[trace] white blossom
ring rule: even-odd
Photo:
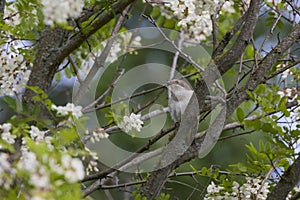
[[[219,193],[220,191],[221,190],[225,188],[218,186],[217,187],[213,181],[211,183],[207,188],[207,192],[210,193]]]
[[[12,133],[7,132],[5,133],[3,133],[1,134],[1,138],[5,141],[10,144],[14,144],[15,142],[15,138],[18,136],[14,135],[10,134]]]
[[[37,127],[33,126],[31,126],[31,130],[29,132],[32,139],[38,141],[42,141],[44,140],[45,132],[47,131],[40,131]]]
[[[58,163],[56,159],[52,158],[50,158],[49,161],[49,165],[52,170],[59,174],[64,174],[64,168],[59,164]]]
[[[133,129],[138,130],[136,131],[140,132],[143,124],[144,124],[142,120],[141,119],[141,115],[139,114],[130,113],[132,114],[128,117],[129,116],[125,116],[124,115],[123,120],[119,125],[120,129],[121,128],[127,133]]]
[[[5,19],[5,22],[10,25],[12,26],[16,26],[16,25],[20,24],[21,20],[20,15],[15,5],[17,4],[13,3],[10,5],[5,7],[4,11],[4,15],[3,19]]]
[[[13,96],[16,94],[20,94],[22,91],[29,78],[29,76],[31,72],[25,64],[25,61],[23,56],[16,50],[14,53],[9,51],[9,49],[17,49],[16,45],[12,47],[13,43],[9,44],[11,45],[0,47],[0,96],[4,95]]]
[[[223,5],[222,9],[223,11],[233,13],[234,11],[233,4],[235,3],[231,0],[230,1],[220,0],[205,0],[201,1],[193,0],[168,0],[164,5],[172,11],[175,16],[179,19],[178,26],[182,27],[187,37],[196,41],[197,42],[204,40],[211,35],[212,29],[212,24],[210,16],[216,12],[219,6]],[[164,13],[164,7],[161,7],[162,13]]]
[[[64,175],[66,179],[69,183],[74,183],[78,181],[83,179],[85,174],[84,172],[84,168],[82,162],[77,158],[73,158],[69,155],[63,155],[61,159],[62,165],[65,169],[65,171]]]
[[[35,173],[38,169],[40,165],[40,164],[37,160],[35,153],[31,152],[26,152],[22,155],[21,159],[18,164],[18,168],[22,169],[23,170],[29,171],[31,173]]]
[[[92,172],[98,172],[99,170],[97,164],[98,166],[97,159],[98,161],[98,157],[97,153],[92,151],[86,147],[85,146],[85,150],[89,153],[89,159],[88,161],[89,163],[86,169],[86,174],[89,175],[91,171]]]
[[[1,136],[2,140],[3,140],[8,143],[10,144],[14,144],[15,143],[15,139],[17,136],[10,133],[11,128],[11,124],[9,123],[5,123],[1,125],[0,126],[0,130],[2,131]]]
[[[63,115],[61,116],[66,116],[70,114],[72,114],[76,119],[80,118],[83,114],[82,113],[82,107],[80,106],[76,106],[72,103],[67,103],[67,105],[65,106],[60,106],[52,105],[51,109],[54,110],[56,110],[58,114]]]
[[[231,191],[226,191],[225,192],[224,187],[215,185],[213,181],[207,188],[207,193],[204,198],[205,200],[226,199],[236,200],[240,199],[247,200],[258,199],[262,200],[266,199],[269,192],[269,184],[266,182],[262,183],[264,182],[258,178],[254,178],[248,177],[247,176],[246,181],[243,185],[241,185],[235,181],[233,182],[232,186]]]
[[[5,123],[1,125],[0,124],[0,129],[2,129],[3,133],[5,133],[10,132],[11,128],[11,124],[9,123]]]
[[[51,140],[54,139],[50,136],[46,136],[46,133],[49,131],[41,131],[37,128],[39,127],[31,126],[31,128],[29,132],[32,139],[37,142],[45,142],[50,150],[53,150],[54,148],[52,144],[51,145]]]
[[[98,142],[102,139],[107,139],[109,136],[105,131],[104,129],[100,127],[101,128],[98,128],[92,131],[89,131],[87,129],[86,134],[88,135],[87,138],[93,143],[95,143],[95,141],[99,141]],[[89,133],[91,132],[91,134]]]
[[[6,174],[4,173],[12,175],[16,173],[15,169],[12,168],[11,164],[8,160],[9,158],[9,154],[3,153],[1,153],[0,156],[0,186],[5,188],[8,189],[12,183],[12,179],[11,179],[7,176],[3,175]]]
[[[44,200],[46,199],[39,196],[34,196],[29,199],[31,200]]]
[[[49,188],[51,186],[50,183],[50,179],[48,174],[46,170],[42,167],[40,167],[38,171],[34,173],[31,174],[30,177],[29,183],[32,185],[37,188],[42,188],[40,189]]]
[[[63,1],[57,0],[42,0],[43,8],[42,10],[44,15],[44,23],[47,25],[53,25],[55,21],[56,22],[58,23],[62,23],[66,22],[68,18],[73,17],[78,17],[80,14],[84,5],[84,4],[83,0],[67,0]]]
[[[225,12],[234,13],[235,11],[233,7],[234,3],[233,1],[225,1],[225,2],[222,7],[222,8]]]

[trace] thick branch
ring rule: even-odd
[[[246,18],[243,26],[239,35],[237,39],[233,45],[220,59],[216,59],[215,62],[219,69],[221,74],[222,74],[229,70],[235,63],[240,57],[249,43],[250,43],[250,39],[252,38],[253,34],[258,18],[260,7],[262,0],[252,0],[250,4],[250,6],[246,14]]]
[[[0,0],[0,13],[1,21],[3,19],[4,11],[6,0]]]
[[[252,0],[249,8],[247,11],[242,17],[232,31],[226,34],[213,54],[213,59],[215,59],[215,62],[211,62],[208,67],[209,69],[211,65],[216,65],[216,66],[221,74],[222,75],[232,67],[241,56],[243,53],[253,35],[254,29],[257,21],[261,3],[262,3],[262,0]],[[195,88],[196,94],[198,99],[199,105],[203,105],[206,95],[208,95],[208,90],[205,82],[202,78],[196,85]],[[243,23],[244,25],[237,39],[233,45],[232,48],[227,51],[222,57],[218,58],[214,57],[222,53],[229,41],[242,25]],[[215,76],[211,76],[209,73],[209,77],[205,79],[213,82],[219,77]]]
[[[214,49],[212,56],[212,58],[216,58],[218,56],[222,55],[223,52],[225,48],[228,44],[229,42],[233,37],[240,29],[244,23],[247,18],[248,14],[250,10],[246,10],[248,11],[238,20],[233,28],[225,34],[220,42]],[[215,37],[217,37],[217,35],[212,35]],[[214,38],[214,44],[216,41],[215,40]],[[214,23],[213,25],[215,26]]]
[[[52,80],[56,72],[61,61],[56,58],[59,53],[59,49],[61,45],[64,38],[64,30],[60,28],[55,28],[57,29],[51,30],[48,26],[42,31],[37,48],[37,51],[33,65],[32,71],[27,85],[30,86],[38,86],[41,90],[47,91],[51,85]],[[29,104],[34,103],[30,101],[35,94],[32,90],[27,89],[25,93],[24,98]]]
[[[285,199],[288,194],[295,186],[299,181],[300,179],[300,156],[298,156],[298,157],[294,162],[282,176],[280,181],[279,182],[270,194],[268,195],[267,200],[274,200],[281,199]]]

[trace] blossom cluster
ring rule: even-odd
[[[81,117],[83,115],[82,112],[82,107],[80,106],[76,106],[72,103],[67,103],[67,105],[65,106],[60,106],[52,105],[51,109],[56,111],[57,113],[58,114],[62,116],[67,116],[71,114],[72,115],[77,119]]]
[[[53,138],[49,134],[49,130],[41,130],[37,127],[32,125],[30,128],[25,127],[24,132],[27,132],[29,137],[23,137],[20,150],[21,150],[21,157],[17,160],[12,159],[10,154],[0,153],[0,187],[6,190],[10,190],[12,185],[20,173],[22,176],[24,185],[28,184],[30,189],[22,191],[20,191],[25,198],[30,199],[37,199],[41,200],[45,199],[49,199],[49,195],[53,195],[53,191],[64,184],[77,184],[77,182],[83,179],[85,175],[85,170],[82,161],[78,158],[74,158],[66,152],[62,152],[52,157],[54,148],[52,144]],[[10,123],[5,123],[0,125],[1,140],[10,144],[14,144],[17,136],[14,135],[15,129]],[[30,148],[29,141],[34,141],[34,145],[41,143],[45,143],[50,151],[41,152],[40,154]],[[93,158],[93,162],[90,162],[91,170],[97,170],[97,164],[94,160],[98,159],[92,152],[86,151]],[[53,152],[50,154],[45,152]]]
[[[217,9],[221,6],[223,6],[223,11],[230,12],[234,12],[233,5],[234,4],[232,0],[227,1],[223,0],[205,0],[201,1],[193,0],[168,0],[164,5],[166,9],[170,9],[175,16],[180,20],[177,25],[181,27],[185,32],[188,37],[189,38],[199,42],[206,39],[212,32],[212,28],[211,15],[217,12]]]
[[[5,123],[1,125],[0,124],[1,139],[10,144],[14,144],[15,142],[15,138],[18,136],[11,134],[10,129],[11,131],[11,126],[13,126],[9,123]]]
[[[143,121],[141,120],[141,116],[142,115],[138,114],[131,113],[129,117],[124,115],[123,120],[119,125],[120,128],[124,130],[124,132],[128,133],[130,131],[133,129],[138,130],[136,131],[140,132],[143,124]]]
[[[25,172],[29,174],[29,184],[34,187],[31,191],[26,191],[30,197],[30,199],[38,198],[41,199],[45,199],[45,198],[49,192],[53,191],[54,187],[58,186],[62,184],[62,182],[56,182],[53,184],[60,184],[58,185],[52,185],[52,180],[53,174],[59,175],[63,176],[66,182],[70,183],[74,183],[83,179],[85,174],[83,165],[81,161],[77,158],[73,158],[69,155],[63,155],[59,161],[53,158],[48,158],[45,155],[42,161],[39,160],[37,156],[34,152],[24,151],[21,158],[17,165],[18,169]]]
[[[23,55],[18,52],[15,53],[8,50],[12,47],[8,46],[6,47],[0,47],[0,67],[1,65],[0,72],[0,96],[6,95],[11,96],[21,93],[21,92],[28,80],[31,72],[25,64],[25,61]]]
[[[84,5],[84,4],[83,0],[67,0],[63,1],[57,0],[42,0],[43,7],[42,9],[44,16],[44,23],[47,25],[53,25],[55,21],[56,22],[59,23],[63,23],[67,21],[67,19],[72,17],[74,18],[79,16],[81,12]]]
[[[42,131],[37,128],[39,127],[31,126],[31,130],[29,132],[32,139],[37,143],[41,142],[45,142],[47,145],[50,151],[51,150],[54,148],[52,144],[51,145],[51,140],[54,138],[51,136],[47,135],[48,131]]]
[[[109,137],[108,133],[106,133],[104,129],[100,127],[101,128],[98,128],[94,130],[90,131],[88,130],[86,131],[87,139],[91,141],[93,143],[95,143],[95,141],[99,142],[101,139],[105,139]]]
[[[74,183],[83,179],[85,174],[84,171],[84,167],[80,159],[76,158],[72,158],[70,155],[67,154],[63,156],[62,157],[61,159],[63,172],[62,174],[64,174],[66,180],[70,183]]]
[[[269,188],[269,184],[266,182],[264,182],[258,178],[256,178],[246,177],[246,182],[242,185],[235,181],[232,184],[232,186],[231,191],[227,191],[223,186],[214,185],[216,184],[212,181],[211,183],[207,188],[207,193],[205,197],[205,200],[211,200],[216,199],[223,200],[228,199],[237,200],[241,199],[245,200],[258,199],[262,199],[260,200],[266,199],[269,192],[270,192]]]
[[[97,172],[99,171],[98,166],[98,162],[97,162],[99,158],[98,159],[98,154],[95,152],[90,150],[89,148],[85,147],[85,152],[86,150],[89,155],[88,157],[85,157],[82,159],[87,160],[88,164],[86,168],[86,174],[88,175],[92,173],[90,172]]]
[[[42,192],[51,191],[50,176],[49,172],[46,167],[39,162],[35,153],[27,151],[25,151],[17,165],[18,169],[30,174],[29,179],[29,184],[33,186],[35,189],[31,191],[30,195],[35,196]]]
[[[12,167],[12,165],[9,161],[9,154],[5,153],[0,153],[0,187],[4,187],[5,189],[9,189],[10,185],[13,183],[13,179],[10,177],[12,177],[16,174],[16,170]]]

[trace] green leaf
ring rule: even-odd
[[[265,84],[262,84],[258,85],[254,91],[255,93],[259,95],[259,94],[263,94],[266,93],[266,85]]]
[[[284,96],[286,97],[283,97],[280,101],[278,105],[278,109],[286,116],[284,117],[289,117],[290,116],[290,112],[286,109],[286,105],[287,99],[289,97]]]
[[[71,71],[69,67],[66,67],[64,70],[66,76],[69,80],[72,76],[72,75]]]
[[[165,28],[170,28],[168,29],[174,28],[175,24],[174,20],[170,19],[166,19],[164,25]]]
[[[249,99],[255,100],[256,98],[255,94],[248,90],[246,90],[247,95],[251,98]]]
[[[282,111],[285,110],[286,110],[286,105],[287,97],[285,96],[286,97],[282,97],[278,105],[278,109]]]
[[[237,117],[239,121],[239,122],[243,122],[243,121],[245,117],[245,115],[243,109],[239,108],[237,108]]]
[[[263,124],[261,129],[265,132],[274,133],[274,130],[271,124],[267,123],[265,123]]]
[[[279,97],[281,96],[277,94],[273,96],[273,99],[271,103],[274,105],[279,101],[281,97]]]
[[[237,164],[237,169],[238,167],[239,171],[243,172],[247,172],[247,166],[244,164],[240,162]]]
[[[61,79],[61,73],[59,72],[55,74],[55,79],[58,83]]]
[[[226,180],[227,176],[224,174],[222,174],[219,178],[221,181]]]
[[[256,130],[260,130],[261,128],[261,124],[260,120],[245,120],[245,126],[248,127],[252,127]]]
[[[161,13],[159,8],[157,7],[153,7],[151,14],[152,17],[154,18],[158,17]]]
[[[68,129],[64,129],[59,132],[59,138],[62,145],[65,145],[70,144],[70,143],[79,139],[79,136],[77,132],[74,128],[70,128]]]
[[[40,112],[40,106],[39,105],[35,105],[33,109],[33,112],[32,113],[34,116],[38,116]]]
[[[6,97],[5,95],[4,100],[10,108],[12,108],[15,112],[17,109],[16,104],[16,100],[14,98],[7,96]]]
[[[279,20],[277,24],[277,26],[281,31],[284,27],[284,24],[282,20]]]
[[[202,167],[202,170],[201,168],[202,175],[206,175],[207,173],[207,168],[206,167]]]

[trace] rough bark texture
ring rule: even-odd
[[[28,86],[37,86],[44,91],[48,91],[48,90],[51,85],[52,80],[59,66],[62,61],[57,59],[57,54],[58,56],[64,37],[64,30],[60,28],[56,28],[53,30],[49,29],[51,28],[47,28],[42,31],[37,48],[37,52],[35,58],[31,74],[28,82]],[[31,90],[26,90],[25,97],[24,97],[26,102],[30,103],[32,98],[36,94]]]
[[[0,15],[1,21],[3,19],[4,11],[6,0],[0,0]]]
[[[280,181],[279,182],[275,187],[272,192],[268,195],[267,200],[273,200],[286,199],[286,197],[288,194],[296,185],[300,180],[300,156],[298,156],[298,157],[294,162],[282,176]]]

